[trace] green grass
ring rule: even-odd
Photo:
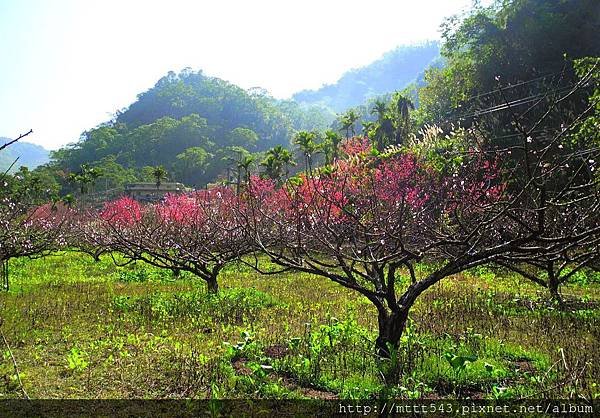
[[[376,312],[368,300],[328,280],[297,272],[262,277],[244,265],[230,265],[220,275],[221,291],[218,295],[207,295],[203,281],[185,273],[175,278],[172,273],[141,264],[117,267],[107,255],[99,263],[78,253],[63,253],[36,260],[21,259],[11,261],[11,291],[0,294],[2,328],[19,366],[24,387],[32,398],[303,398],[307,397],[356,399],[389,396],[409,398],[430,398],[599,397],[600,286],[595,278],[583,277],[562,291],[577,302],[573,310],[562,312],[546,302],[546,292],[527,281],[482,269],[447,279],[425,293],[412,312],[410,327],[391,360],[380,361],[374,354]],[[0,373],[0,398],[13,398],[22,396],[11,361],[4,346]]]

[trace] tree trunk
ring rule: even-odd
[[[550,292],[551,299],[556,302],[557,302],[559,306],[563,306],[564,302],[562,297],[559,291],[559,285],[558,281],[554,278],[553,280],[549,280],[548,284],[548,288]]]
[[[550,294],[552,300],[558,303],[559,306],[563,307],[563,301],[562,297],[559,292],[559,286],[560,284],[558,278],[555,273],[553,263],[549,262],[547,267],[548,281],[548,287]]]
[[[219,288],[217,279],[216,275],[206,278],[207,288],[208,293],[213,294],[217,294],[219,290]]]
[[[378,317],[378,326],[379,334],[375,342],[378,355],[383,358],[391,358],[390,347],[393,349],[398,349],[400,339],[406,327],[408,316],[409,307],[404,307],[396,312],[380,311]]]
[[[4,290],[9,291],[9,264],[8,259],[4,260],[0,260],[0,276]]]

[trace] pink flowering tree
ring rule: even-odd
[[[109,254],[111,250],[109,243],[109,237],[105,232],[105,226],[96,209],[83,207],[75,212],[71,221],[71,232],[68,238],[68,247],[75,251],[89,255],[94,261],[99,262],[103,254]],[[124,212],[128,209],[122,206],[120,210]],[[115,202],[108,204],[105,207],[113,205]],[[122,205],[119,201],[118,205]]]
[[[9,289],[8,263],[10,259],[25,256],[31,257],[42,256],[65,245],[70,216],[70,209],[61,204],[48,204],[35,206],[26,198],[29,191],[26,187],[21,190],[22,194],[12,192],[7,182],[8,170],[0,173],[0,274],[5,290]],[[33,132],[32,130],[0,146],[0,152]]]
[[[72,216],[71,209],[59,203],[55,204],[47,204],[31,208],[30,206],[7,198],[0,201],[0,270],[5,287],[8,291],[8,263],[10,259],[20,257],[40,257],[64,247],[70,232],[70,220]]]
[[[189,195],[172,195],[167,197],[164,202],[152,205],[142,206],[136,201],[129,198],[123,198],[116,201],[107,203],[99,215],[97,239],[113,251],[117,251],[130,261],[140,260],[157,267],[177,271],[188,271],[203,279],[206,283],[209,292],[216,293],[218,289],[218,275],[225,265],[250,251],[251,246],[242,227],[238,209],[240,202],[235,192],[229,188],[221,187],[208,190],[197,191]]]
[[[457,155],[438,157],[449,160],[441,166],[405,148],[393,149],[383,154],[373,151],[367,139],[353,139],[342,146],[347,157],[311,176],[304,176],[279,188],[265,180],[253,179],[248,190],[247,229],[256,246],[282,267],[319,275],[356,291],[372,302],[378,312],[378,334],[376,346],[380,355],[387,356],[396,348],[405,329],[409,312],[421,294],[444,278],[477,266],[491,263],[510,255],[533,256],[546,252],[551,245],[559,248],[592,232],[588,229],[571,238],[547,229],[545,223],[549,205],[559,208],[562,203],[573,204],[575,195],[589,193],[574,183],[567,186],[572,192],[569,200],[560,198],[567,188],[553,193],[554,201],[539,190],[540,184],[552,183],[552,171],[546,171],[522,184],[523,175],[515,175],[514,160],[505,165],[505,159],[510,150],[489,151],[474,141]],[[430,269],[418,269],[415,264],[427,260]],[[546,163],[538,155],[531,154],[527,158],[535,157],[539,167]],[[565,217],[564,208],[557,211]]]
[[[368,141],[363,139],[347,141],[342,148],[347,157],[322,170],[314,176],[301,176],[299,180],[279,188],[265,180],[253,179],[249,188],[249,201],[247,213],[249,233],[256,245],[276,263],[284,267],[322,276],[360,293],[372,302],[377,309],[379,334],[376,343],[381,355],[388,355],[390,348],[396,347],[405,328],[409,311],[421,293],[445,277],[487,261],[488,257],[481,253],[459,253],[433,272],[419,278],[414,265],[426,257],[446,258],[448,254],[445,244],[450,240],[464,239],[459,233],[461,222],[479,222],[491,219],[501,208],[497,203],[503,199],[503,186],[498,180],[491,163],[478,165],[455,176],[443,177],[412,153],[396,151],[384,156],[375,156]],[[482,229],[473,239],[483,239],[487,231]],[[498,209],[489,211],[490,205]]]

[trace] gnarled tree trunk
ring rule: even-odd
[[[215,277],[211,277],[206,280],[208,293],[213,294],[217,294],[219,290],[218,282],[215,275]]]
[[[378,355],[382,358],[390,358],[390,346],[393,350],[398,348],[400,339],[406,327],[406,323],[408,319],[408,315],[409,307],[404,307],[394,312],[391,312],[383,310],[379,310],[378,315],[378,328],[379,334],[375,342]]]

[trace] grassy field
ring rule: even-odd
[[[565,312],[546,302],[546,291],[514,276],[501,277],[484,268],[448,279],[425,293],[413,311],[411,324],[392,360],[380,361],[373,354],[376,311],[366,299],[325,279],[297,273],[262,276],[241,265],[230,266],[222,273],[220,295],[207,295],[202,281],[184,273],[176,280],[169,271],[163,271],[141,264],[116,268],[109,256],[98,262],[78,253],[64,253],[37,260],[20,259],[11,261],[11,290],[0,295],[2,330],[18,365],[23,386],[31,398],[337,398],[354,399],[385,396],[405,398],[530,398],[600,397],[600,285],[597,277],[582,275],[562,291],[569,302]],[[0,368],[0,398],[23,397],[9,350],[3,344]]]

